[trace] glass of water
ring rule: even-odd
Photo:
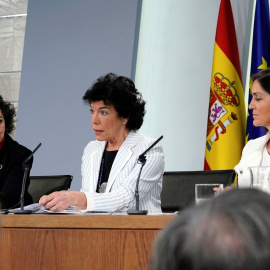
[[[203,202],[211,199],[223,191],[223,184],[196,184],[195,187],[195,197],[196,203],[197,205]],[[214,188],[218,188],[219,190],[220,191],[215,191]]]

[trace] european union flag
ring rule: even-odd
[[[254,22],[253,43],[252,47],[251,66],[251,73],[250,71],[251,76],[266,68],[270,66],[270,57],[269,59],[270,51],[270,35],[269,12],[269,5],[268,0],[257,0],[256,5]],[[254,139],[259,137],[265,135],[265,132],[262,127],[254,127],[253,124],[252,110],[248,109],[247,126],[247,130],[246,132],[247,136],[247,140]],[[252,98],[251,91],[253,82],[250,79],[249,104]]]

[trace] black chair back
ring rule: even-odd
[[[213,170],[211,171],[184,171],[164,172],[163,179],[163,184],[161,196],[161,207],[163,212],[173,212],[181,210],[195,203],[195,184],[212,183],[218,183],[223,184],[224,187],[232,185],[234,181],[235,177],[235,170]]]
[[[29,192],[33,199],[33,203],[37,203],[39,200],[41,196],[50,194],[51,193],[55,191],[68,190],[70,187],[73,177],[74,176],[68,175],[55,175],[53,176],[30,176],[30,184],[28,188],[28,192]]]

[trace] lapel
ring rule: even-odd
[[[253,148],[251,152],[251,154],[246,157],[245,164],[248,164],[249,168],[251,166],[258,166],[261,164],[262,158],[262,153],[266,144],[270,137],[270,132],[269,132],[264,136],[262,137],[257,139],[256,144],[254,142]]]
[[[126,139],[121,146],[116,156],[112,166],[108,181],[108,183],[105,194],[106,192],[107,194],[110,190],[117,177],[122,170],[133,154],[133,152],[132,148],[137,145],[138,141],[139,140],[141,136],[139,132],[134,131],[130,131],[130,132]]]
[[[101,161],[104,149],[105,149],[106,143],[105,141],[99,142],[101,141],[96,141],[97,145],[96,144],[96,149],[90,154],[90,158],[89,166],[87,166],[88,170],[89,170],[88,173],[90,176],[90,182],[89,180],[90,186],[90,192],[96,192],[96,190],[98,179]]]
[[[11,151],[12,145],[13,147],[14,142],[10,136],[6,133],[5,134],[5,139],[0,152],[0,180],[4,177],[9,160],[9,154]]]

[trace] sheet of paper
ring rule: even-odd
[[[39,203],[33,203],[35,204],[31,204],[24,207],[24,210],[31,210],[32,212],[32,214],[73,214],[82,215],[84,214],[80,211],[76,211],[74,206],[71,206],[66,209],[62,211],[58,212],[51,211],[47,209],[43,206],[40,206]],[[9,209],[9,213],[12,213],[13,211],[14,210],[20,210],[20,208],[15,208],[17,209],[10,210]]]

